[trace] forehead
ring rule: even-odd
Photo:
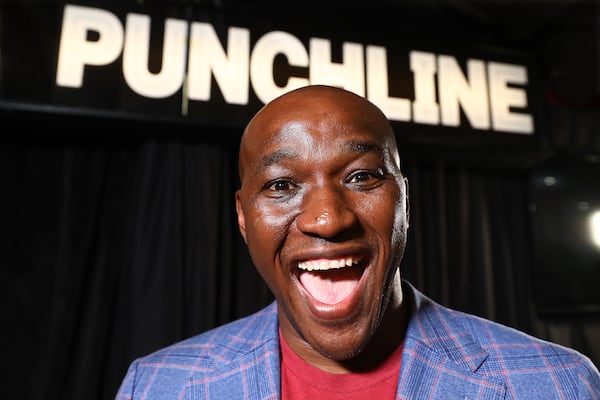
[[[328,140],[321,135],[317,140],[313,140],[313,136],[308,132],[304,134],[297,134],[289,140],[274,140],[272,144],[263,148],[256,153],[256,158],[253,164],[259,169],[263,169],[270,166],[287,160],[296,159],[306,161],[311,161],[319,165],[338,158],[346,158],[348,155],[355,156],[372,153],[383,159],[385,150],[385,145],[369,138],[362,138],[358,135],[347,137],[343,136]]]
[[[257,131],[273,135],[304,133],[308,126],[315,132],[329,130],[331,134],[339,135],[355,132],[377,136],[387,132],[389,124],[382,112],[365,99],[348,92],[327,91],[321,92],[316,90],[290,94],[289,97],[283,96],[265,107],[258,113],[248,126],[248,131],[253,133]]]
[[[381,158],[388,158],[385,153],[389,150],[385,135],[378,131],[362,124],[357,124],[351,119],[340,119],[335,115],[321,115],[319,119],[309,118],[294,118],[287,114],[286,120],[281,120],[267,129],[261,130],[256,134],[263,140],[255,140],[248,144],[245,160],[259,171],[272,165],[291,160],[300,160],[311,164],[311,168],[331,162],[336,159],[344,159],[370,153],[374,154]]]
[[[346,91],[327,87],[308,87],[286,94],[264,106],[254,117],[247,126],[241,139],[239,157],[239,174],[242,184],[249,171],[260,172],[256,169],[298,155],[302,149],[302,158],[313,168],[323,162],[328,162],[339,153],[343,149],[353,151],[368,149],[386,161],[390,168],[399,168],[399,158],[394,135],[391,125],[380,109],[362,97]]]
[[[280,148],[288,148],[292,151],[303,148],[343,151],[382,151],[391,145],[395,145],[391,128],[385,116],[374,105],[359,97],[348,93],[314,91],[282,98],[273,102],[261,110],[249,124],[242,140],[240,163]]]

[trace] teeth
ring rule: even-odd
[[[299,269],[308,271],[321,270],[321,271],[333,269],[337,269],[350,266],[355,265],[360,261],[360,257],[345,257],[347,258],[330,259],[326,259],[310,260],[299,262],[298,267]]]

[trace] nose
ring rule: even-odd
[[[324,186],[322,187],[314,188],[306,192],[302,203],[302,209],[297,218],[297,226],[300,231],[309,235],[321,237],[327,239],[332,239],[348,231],[356,225],[357,221],[357,216],[353,210],[351,201],[341,188],[328,187]]]

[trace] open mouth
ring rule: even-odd
[[[349,256],[329,259],[314,259],[302,261],[298,263],[298,279],[304,288],[313,299],[323,304],[334,305],[340,303],[349,298],[357,287],[364,271],[364,267],[361,264],[362,258],[358,256]]]

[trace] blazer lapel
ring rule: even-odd
[[[272,400],[279,399],[280,385],[280,375],[279,348],[271,345],[262,350],[258,349],[256,353],[250,353],[243,357],[229,363],[227,368],[216,371],[210,380],[210,384],[204,387],[209,392],[192,394],[191,398],[237,399],[243,399]],[[197,390],[202,387],[196,386]]]
[[[434,303],[412,287],[404,292],[410,297],[409,293],[413,293],[412,299],[413,304],[411,317],[405,337],[397,395],[398,399],[413,399],[420,398],[449,400],[454,399],[503,399],[506,392],[506,384],[501,378],[484,375],[478,371],[488,357],[487,351],[480,346],[456,319],[455,314]]]
[[[204,371],[191,379],[187,387],[188,399],[241,399],[272,400],[279,399],[280,385],[280,357],[276,305],[273,303],[261,312],[256,314],[243,325],[236,325],[234,329],[222,332],[219,339],[214,341],[215,348],[214,363],[209,371]]]
[[[432,399],[447,400],[458,399],[462,400],[469,399],[505,399],[506,388],[503,382],[471,371],[462,364],[454,361],[436,349],[413,339],[406,339],[397,393],[397,399]]]

